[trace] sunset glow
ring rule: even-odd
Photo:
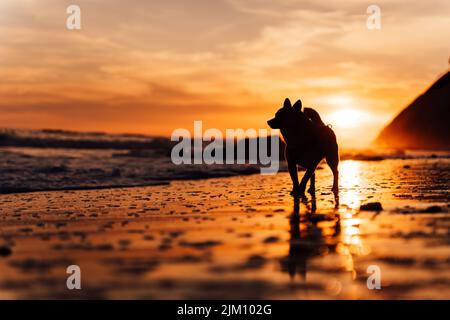
[[[344,109],[331,113],[327,118],[329,122],[338,128],[342,128],[347,129],[361,127],[370,122],[370,116],[366,113],[358,110],[352,109]]]
[[[359,1],[330,1],[320,5],[305,1],[227,0],[169,1],[121,1],[117,0],[77,1],[81,9],[82,21],[81,30],[69,30],[65,28],[67,2],[48,0],[2,0],[0,14],[0,77],[0,119],[1,127],[67,129],[71,130],[142,133],[169,136],[175,128],[189,128],[194,120],[202,120],[209,128],[266,128],[266,123],[286,97],[303,100],[304,105],[318,110],[325,120],[337,128],[341,143],[346,147],[367,145],[382,127],[441,74],[447,67],[449,48],[444,39],[450,38],[449,1],[439,0],[416,3],[400,1],[381,1],[377,3],[382,9],[382,26],[380,30],[367,30],[366,25],[366,4]],[[356,130],[363,126],[365,130],[356,134]],[[426,49],[417,50],[418,42]]]

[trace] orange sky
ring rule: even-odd
[[[322,115],[325,122],[333,124],[339,139],[346,146],[363,146],[374,138],[383,125],[448,69],[450,29],[450,2],[446,0],[424,1],[375,1],[381,8],[382,30],[367,30],[366,25],[368,1],[226,0],[157,0],[153,1],[119,0],[0,0],[0,127],[33,128],[57,128],[86,131],[126,132],[168,135],[176,128],[192,128],[193,120],[203,120],[205,128],[267,128],[266,123],[286,97],[302,98],[304,105],[316,108]],[[66,8],[70,3],[81,6],[82,30],[70,31],[65,28]]]

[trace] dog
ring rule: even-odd
[[[288,169],[293,185],[291,196],[305,198],[305,191],[307,183],[310,179],[310,187],[307,191],[315,198],[315,170],[319,163],[325,158],[328,165],[331,169],[333,174],[333,183],[332,190],[333,191],[337,206],[339,202],[339,192],[338,171],[339,157],[338,146],[336,136],[332,129],[324,124],[319,115],[313,108],[305,108],[302,112],[302,103],[300,99],[292,106],[290,100],[286,98],[282,107],[276,112],[274,118],[267,121],[268,125],[273,129],[280,129],[285,145],[285,158],[288,165]],[[307,170],[299,184],[297,166],[298,165]]]

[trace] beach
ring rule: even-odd
[[[310,199],[297,201],[289,195],[291,184],[288,174],[283,172],[273,176],[252,175],[177,181],[155,186],[13,193],[0,195],[0,299],[97,299],[410,299],[450,299],[449,195],[448,191],[450,160],[446,158],[425,158],[421,159],[388,159],[380,161],[340,161],[340,204],[336,209],[331,189],[331,171],[324,164],[316,172],[316,201]],[[68,290],[66,268],[75,264],[81,268],[81,290]],[[367,267],[376,265],[381,269],[381,290],[369,289]],[[381,202],[382,211],[359,210],[362,204]]]
[[[0,0],[0,62],[0,300],[11,300],[12,313],[18,317],[21,311],[50,314],[51,306],[18,307],[15,301],[70,300],[66,313],[97,316],[72,300],[105,301],[110,307],[99,309],[104,319],[107,310],[117,317],[164,315],[164,319],[264,316],[285,319],[309,309],[317,316],[323,314],[363,317],[353,306],[357,300],[372,300],[363,311],[390,314],[377,305],[383,300],[417,316],[416,310],[440,314],[437,307],[389,302],[395,300],[450,300],[450,62],[448,49],[450,1],[381,1],[377,2],[285,0],[115,1]],[[139,301],[124,307],[119,300]]]

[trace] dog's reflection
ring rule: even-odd
[[[341,231],[339,215],[319,215],[315,214],[316,210],[316,200],[314,196],[310,203],[306,203],[307,212],[304,214],[300,214],[300,198],[294,198],[294,210],[289,219],[290,225],[290,234],[289,253],[287,257],[283,258],[280,262],[282,271],[288,273],[292,279],[297,275],[306,280],[308,265],[308,261],[314,257],[325,255],[332,252],[335,252],[337,244],[336,238],[339,237]]]

